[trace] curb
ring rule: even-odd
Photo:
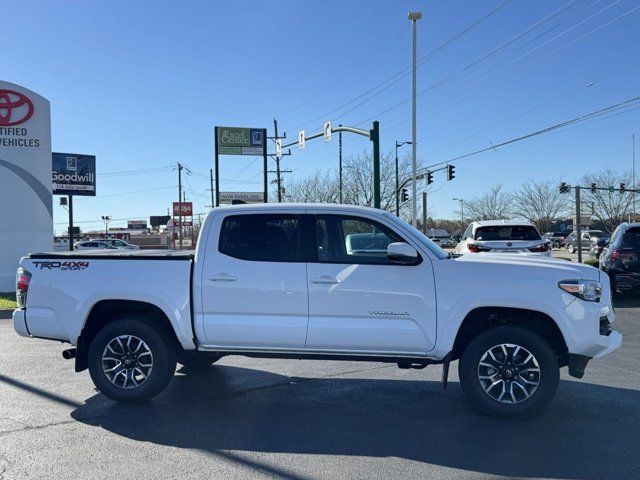
[[[12,318],[13,310],[1,309],[0,310],[0,319],[10,319]]]

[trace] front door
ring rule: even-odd
[[[252,214],[219,215],[211,225],[202,267],[201,290],[202,313],[196,319],[196,326],[201,343],[206,347],[226,349],[304,349],[307,328],[308,312],[306,265],[302,253],[301,230],[301,216],[296,214]]]
[[[309,324],[306,345],[309,350],[324,350],[359,353],[380,353],[423,354],[432,349],[435,343],[436,327],[435,289],[430,258],[422,257],[417,265],[394,264],[387,258],[387,247],[390,242],[406,241],[391,228],[365,216],[318,215],[314,217],[316,258],[308,264],[309,310]]]

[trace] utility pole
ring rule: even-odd
[[[339,131],[339,203],[342,204],[343,202],[343,158],[342,156],[343,152],[342,135],[342,131]],[[339,127],[342,127],[342,124],[339,124]]]
[[[69,225],[69,229],[68,233],[69,241],[69,250],[72,251],[74,250],[74,238],[73,227],[74,229],[73,222],[73,195],[68,195],[68,205]]]
[[[581,211],[580,186],[575,186],[575,200],[576,204],[575,208],[576,214],[575,224],[576,238],[578,257],[578,263],[582,263],[582,256],[581,233]]]
[[[630,219],[630,221],[635,221],[636,205],[636,194],[637,196],[636,187],[636,168],[635,145],[635,132],[632,136],[632,184],[633,192],[632,211],[633,219]]]
[[[268,137],[276,142],[276,154],[269,154],[276,162],[276,170],[268,170],[268,173],[276,173],[276,178],[275,183],[277,184],[278,196],[278,203],[282,203],[282,196],[284,192],[284,189],[282,185],[282,173],[292,173],[292,170],[282,170],[280,164],[281,157],[287,155],[291,155],[290,149],[288,152],[278,154],[279,149],[278,146],[278,141],[286,138],[286,131],[282,137],[278,137],[278,126],[277,121],[274,117],[274,129],[275,137]]]
[[[417,80],[416,75],[417,65],[417,57],[416,55],[417,43],[416,39],[417,35],[417,20],[422,18],[422,12],[410,12],[408,15],[408,19],[412,22],[413,32],[413,45],[412,68],[412,185],[412,225],[417,228],[417,172],[416,117],[416,90]]]
[[[280,165],[280,159],[279,155],[276,155],[276,171],[277,179],[278,199],[278,203],[282,203],[282,187]],[[278,128],[277,121],[274,117],[273,121],[274,125],[275,139],[278,140]]]
[[[182,201],[183,203],[182,196],[182,183],[181,176],[183,167],[181,163],[177,161],[178,175],[178,191],[179,197],[178,195],[179,201],[179,226],[178,230],[179,240],[179,249],[181,250],[183,245],[182,238]]]
[[[214,200],[214,186],[213,173],[213,169],[210,169],[210,182],[211,202],[211,208],[213,209],[215,205]]]
[[[426,236],[427,232],[427,220],[428,216],[427,211],[427,192],[423,190],[422,194],[423,212],[423,232]]]

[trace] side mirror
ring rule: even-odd
[[[415,264],[418,259],[418,253],[415,248],[408,244],[404,242],[395,242],[388,245],[387,250],[387,256],[392,262],[404,264]]]

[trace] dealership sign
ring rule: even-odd
[[[217,132],[218,136],[217,141],[218,153],[229,155],[262,155],[265,147],[265,141],[263,133],[263,129],[255,128],[223,127],[217,127]]]
[[[192,216],[193,210],[192,202],[173,202],[173,216]]]
[[[53,247],[53,208],[52,199],[50,106],[48,100],[25,87],[0,80],[0,200],[0,271],[0,291],[11,291],[15,286],[15,276],[16,260],[30,252],[51,251]]]
[[[58,153],[52,153],[52,172],[53,194],[60,195],[71,195],[96,196],[96,162],[95,156],[78,154]]]
[[[227,203],[227,204],[235,202],[250,203],[264,203],[264,197],[263,192],[219,192],[219,199],[220,203]]]

